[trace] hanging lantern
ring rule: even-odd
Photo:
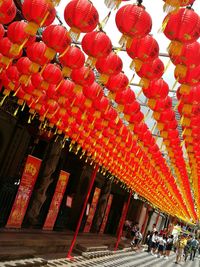
[[[50,83],[51,84],[58,85],[59,83],[62,79],[62,73],[59,67],[54,64],[47,64],[44,69],[42,73],[42,76],[44,80],[42,83],[42,86],[47,89]]]
[[[92,32],[86,33],[82,40],[82,46],[83,50],[89,57],[86,62],[91,66],[94,66],[96,62],[97,59],[99,58],[108,56],[111,53],[112,49],[112,44],[110,38],[102,31],[96,31]]]
[[[130,121],[131,116],[132,118],[133,120],[133,117],[132,117],[134,114],[138,114],[138,113],[140,110],[140,106],[138,102],[136,101],[131,102],[133,103],[127,104],[125,105],[123,111],[123,113],[126,115],[124,116],[127,121]]]
[[[76,83],[76,87],[75,88],[76,92],[78,92],[82,91],[82,87],[86,86],[90,86],[95,81],[95,77],[93,72],[90,68],[83,66],[85,67],[83,67],[79,69],[74,69],[71,74],[71,76],[72,80]]]
[[[14,21],[16,22],[12,22],[8,27],[7,32],[7,37],[12,41],[10,42],[14,43],[11,49],[12,53],[20,54],[18,53],[25,47],[35,42],[36,37],[34,35],[33,37],[28,35],[25,30],[27,26],[27,23],[23,21]]]
[[[83,53],[79,48],[75,46],[72,46],[67,49],[63,56],[62,54],[59,58],[60,63],[64,66],[63,71],[62,71],[64,76],[66,77],[70,77],[71,73],[73,69],[77,69],[82,68],[85,62],[85,57]]]
[[[24,18],[28,21],[29,21],[28,25],[26,28],[26,32],[31,35],[35,35],[39,27],[44,27],[50,25],[54,20],[56,15],[56,11],[51,1],[43,0],[33,0],[35,1],[29,0],[24,0],[22,6],[22,11]]]
[[[116,53],[112,52],[106,57],[104,58],[99,58],[96,63],[96,67],[97,71],[101,74],[99,78],[100,82],[104,83],[105,85],[108,81],[109,76],[119,74],[122,70],[123,64],[121,59]]]
[[[103,98],[98,98],[93,101],[93,104],[94,108],[103,113],[107,111],[109,108],[109,102],[107,98],[103,96],[101,97]]]
[[[160,79],[156,80],[150,81],[149,86],[146,88],[142,88],[144,94],[147,98],[154,99],[160,98],[164,99],[168,95],[169,89],[168,85],[163,79]]]
[[[121,72],[118,74],[109,76],[107,83],[106,82],[105,87],[110,91],[113,93],[108,95],[110,96],[110,97],[114,99],[115,99],[116,93],[116,92],[124,90],[128,86],[129,82],[128,77],[122,72]]]
[[[39,66],[38,65],[34,66],[33,62],[27,57],[20,57],[17,61],[16,65],[21,75],[20,80],[21,83],[26,83],[28,80],[31,74],[36,73],[38,72],[39,68]]]
[[[28,58],[32,61],[42,66],[46,64],[50,61],[46,56],[47,46],[42,42],[34,42],[32,45],[28,46],[26,50]]]
[[[11,47],[12,49],[13,44],[9,39],[8,37],[2,37],[4,38],[0,39],[0,53],[3,55],[1,59],[1,63],[5,66],[8,66],[12,61],[12,60],[17,58],[21,56],[22,55],[22,51],[21,51],[17,54],[12,52]]]
[[[135,101],[135,93],[130,89],[132,88],[128,87],[126,89],[122,91],[118,91],[116,94],[115,100],[118,105],[117,109],[121,112],[123,112],[124,109],[127,104],[131,104],[132,103]]]
[[[42,34],[42,39],[44,42],[48,47],[46,51],[46,54],[47,58],[52,59],[53,59],[56,53],[56,52],[64,55],[71,43],[71,39],[67,30],[63,26],[59,25],[51,25],[46,27]]]
[[[66,100],[69,99],[71,102],[75,96],[74,90],[75,86],[75,83],[69,80],[63,80],[57,88],[58,94],[59,96],[58,101],[60,105],[64,105],[66,104]]]
[[[146,35],[145,37],[141,38],[136,38],[132,39],[131,44],[130,46],[126,46],[126,49],[127,53],[133,60],[130,67],[132,70],[133,68],[137,71],[139,71],[141,67],[144,62],[151,62],[156,59],[159,55],[159,47],[157,41],[150,35]]]
[[[182,72],[184,76],[185,72],[186,74],[187,68],[195,68],[199,65],[200,59],[200,45],[198,42],[194,42],[190,44],[184,44],[180,55],[174,55],[170,54],[170,50],[169,53],[170,58],[174,65],[175,65],[179,68],[181,68],[180,71],[181,72]]]
[[[130,44],[130,39],[135,38],[141,38],[145,36],[151,31],[152,25],[152,21],[150,15],[146,12],[144,7],[141,5],[133,5],[129,4],[122,7],[117,11],[115,20],[118,29],[123,35],[120,41],[121,45],[128,42],[128,47]]]
[[[177,10],[181,7],[187,6],[193,4],[193,2],[196,0],[162,0],[165,2],[164,7],[163,6],[164,11],[171,12]]]
[[[147,103],[149,108],[150,108],[154,111],[161,112],[172,107],[172,98],[168,96],[167,95],[164,99],[162,98],[158,98],[158,94],[156,98],[155,97],[151,99],[148,99],[148,103]]]
[[[13,0],[3,0],[2,2],[1,0],[0,7],[0,23],[3,24],[7,24],[11,22],[12,22],[16,15],[16,10],[17,12],[15,4]]]
[[[100,98],[103,96],[103,92],[102,88],[98,83],[94,82],[92,85],[88,86],[84,86],[83,89],[83,94],[84,94],[86,98],[93,100],[97,98],[97,97]]]
[[[166,16],[164,20],[164,24],[166,24],[164,31],[165,36],[172,41],[169,47],[170,54],[175,55],[180,55],[182,50],[183,44],[188,43],[192,43],[196,41],[199,37],[200,35],[200,18],[198,14],[196,13],[191,9],[185,8],[181,8],[175,13],[171,13]]]
[[[180,88],[180,92],[183,93],[188,93],[190,91],[190,87],[194,85],[197,85],[200,81],[200,64],[198,67],[190,69],[188,68],[186,72],[187,73],[182,72],[180,67],[176,67],[174,71],[174,75],[177,81],[181,84],[182,84]]]
[[[99,21],[99,17],[98,13],[96,9],[93,5],[91,1],[87,0],[72,0],[66,5],[64,13],[64,17],[67,24],[71,27],[70,32],[71,37],[76,40],[78,39],[81,32],[85,33],[93,31],[96,27]]]
[[[158,58],[156,58],[153,62],[149,63],[143,63],[139,71],[136,71],[138,76],[142,78],[141,79],[139,83],[142,87],[147,88],[149,85],[150,81],[156,79],[156,80],[161,78],[164,72],[164,65],[162,61]]]

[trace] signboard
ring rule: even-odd
[[[30,155],[28,155],[27,159],[22,176],[18,190],[11,212],[6,225],[6,228],[20,228],[24,218],[32,193],[40,168],[41,164],[41,160]]]
[[[110,210],[113,198],[113,196],[114,195],[110,194],[107,205],[105,213],[102,224],[101,225],[99,233],[102,234],[103,234],[105,229],[108,218],[108,217]]]
[[[54,194],[52,199],[48,213],[43,227],[43,230],[52,230],[54,226],[56,220],[64,194],[66,189],[70,174],[62,170],[61,171],[59,177]]]
[[[97,188],[95,188],[94,196],[93,197],[91,206],[89,211],[89,215],[88,215],[87,219],[83,232],[89,232],[92,224],[93,218],[95,214],[96,208],[98,201],[100,195],[101,189]]]

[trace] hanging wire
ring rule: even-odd
[[[143,0],[137,0],[137,3],[139,6],[142,5]]]

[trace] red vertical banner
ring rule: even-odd
[[[43,227],[43,230],[52,230],[54,226],[56,220],[60,207],[68,182],[70,174],[62,170],[61,171],[59,177],[54,194],[52,199],[48,213]]]
[[[113,198],[113,197],[112,193],[109,197],[105,213],[102,224],[101,225],[99,233],[102,234],[103,234],[105,229],[108,218],[108,217],[110,210]]]
[[[126,209],[127,204],[125,201],[123,207],[122,211],[121,216],[118,227],[117,232],[118,235],[120,228],[122,222],[124,218],[124,214]]]
[[[15,198],[14,204],[13,204],[11,212],[6,225],[7,228],[20,228],[24,218],[32,193],[40,168],[41,164],[41,160],[30,155],[28,155],[27,159],[21,179],[17,194]]]
[[[93,219],[95,214],[96,208],[98,201],[100,195],[101,189],[97,188],[95,188],[94,196],[93,197],[91,206],[89,211],[89,215],[88,215],[87,219],[83,232],[89,232],[92,224]]]

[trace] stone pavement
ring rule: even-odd
[[[49,260],[47,266],[50,267],[94,267],[92,266],[99,267],[154,267],[173,267],[177,266],[182,267],[200,267],[200,261],[198,257],[193,261],[182,262],[178,265],[174,263],[175,261],[175,255],[173,252],[168,260],[161,258],[156,257],[146,252],[134,252],[129,249],[125,249],[127,250],[118,251],[111,255],[98,258],[90,259],[84,259],[84,257],[80,257],[76,258],[72,261],[64,258],[55,260]]]
[[[125,249],[120,251],[115,252],[114,251],[112,255],[99,257],[98,258],[88,259],[82,256],[78,256],[73,258],[72,260],[64,258],[57,259],[46,261],[40,258],[28,259],[13,261],[0,262],[0,267],[20,267],[24,266],[31,267],[37,266],[37,267],[41,266],[46,267],[94,267],[92,266],[99,267],[173,267],[177,266],[182,267],[200,267],[200,261],[198,257],[193,261],[182,262],[178,265],[174,263],[175,261],[175,255],[173,252],[168,260],[161,258],[156,257],[151,255],[146,252],[134,252],[130,249]]]

